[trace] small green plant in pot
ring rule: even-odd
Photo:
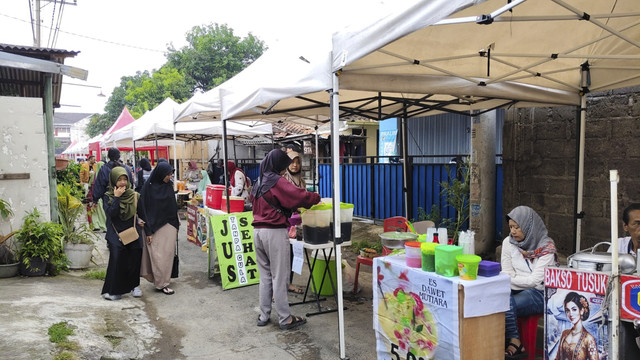
[[[57,197],[60,222],[62,227],[62,241],[64,245],[64,250],[70,262],[69,267],[72,269],[82,269],[88,267],[91,261],[94,245],[95,235],[89,228],[86,222],[78,222],[84,213],[84,207],[81,201],[76,197],[72,195],[72,190],[70,186],[66,184],[59,184],[57,187]]]
[[[63,249],[62,234],[62,225],[50,222],[42,222],[40,218],[40,213],[34,208],[33,212],[28,212],[24,218],[22,227],[15,235],[19,245],[19,255],[21,272],[28,276],[43,276],[49,263],[49,275],[56,275],[61,271],[68,269],[68,261]]]

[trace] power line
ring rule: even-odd
[[[139,46],[132,45],[111,41],[88,36],[75,33],[58,29],[56,31],[67,34],[91,40],[110,44],[125,47],[141,50],[159,53],[165,53],[165,50],[159,50],[147,48]],[[27,23],[31,23],[30,22],[22,19],[5,14],[0,13],[0,15],[11,19]],[[51,28],[43,24],[42,27],[47,28],[51,30]]]

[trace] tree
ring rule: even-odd
[[[168,60],[167,64],[179,70],[193,87],[193,91],[207,91],[234,76],[262,55],[265,49],[265,43],[250,33],[243,39],[233,34],[233,30],[226,25],[211,24],[200,26],[195,26],[186,36],[188,45],[178,50],[170,46],[166,55]]]
[[[87,126],[85,131],[88,136],[92,138],[96,136],[105,132],[116,120],[109,120],[106,113],[104,114],[93,114]]]

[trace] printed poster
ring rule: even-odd
[[[216,252],[221,273],[222,285],[223,289],[230,289],[259,283],[259,275],[253,239],[253,228],[251,224],[253,220],[252,212],[245,212],[211,216],[210,219],[213,230],[213,236]]]
[[[202,246],[201,247],[204,252],[209,245],[209,240],[212,234],[211,233],[212,229],[209,225],[208,217],[204,208],[198,207],[197,210],[197,224],[195,237],[196,239],[196,245]]]
[[[397,143],[397,136],[398,132],[397,123],[398,123],[397,118],[391,118],[379,122],[379,145],[378,152],[380,156],[398,156]],[[379,163],[390,163],[389,158],[381,158]]]
[[[598,359],[605,360],[609,358],[608,352],[609,332],[608,324],[603,314],[607,286],[609,278],[609,274],[592,271],[583,271],[567,268],[561,268],[547,267],[545,273],[545,359],[568,359],[581,360],[592,359],[597,352]]]
[[[373,307],[374,329],[376,335],[377,359],[423,360],[430,359],[444,360],[460,358],[458,307],[458,285],[451,280],[424,271],[403,266],[388,258],[374,258],[374,267],[376,274],[373,279],[374,293]]]
[[[620,313],[621,319],[625,319],[631,321],[635,319],[640,319],[640,277],[628,275],[621,275],[621,311]]]
[[[187,240],[193,243],[198,246],[203,246],[197,238],[197,224],[198,220],[197,217],[198,211],[198,207],[193,205],[187,205]]]

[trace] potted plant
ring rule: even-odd
[[[69,269],[83,269],[88,267],[91,262],[95,236],[88,226],[86,222],[77,223],[83,213],[84,209],[82,202],[76,197],[72,195],[72,190],[69,185],[63,184],[57,184],[57,194],[59,217],[62,228],[62,241],[64,245],[64,251],[70,262]]]
[[[16,238],[19,244],[19,250],[20,270],[23,275],[32,276],[40,276],[44,275],[49,263],[49,275],[57,275],[59,272],[68,268],[67,259],[63,250],[62,233],[62,225],[50,222],[42,222],[40,219],[40,213],[34,208],[33,212],[28,212],[24,219],[21,229],[16,232]]]
[[[16,231],[12,231],[6,235],[0,234],[0,278],[11,277],[17,275],[18,269],[17,251],[16,250],[15,242],[12,238]],[[4,222],[14,215],[11,205],[3,199],[0,199],[0,216]]]

